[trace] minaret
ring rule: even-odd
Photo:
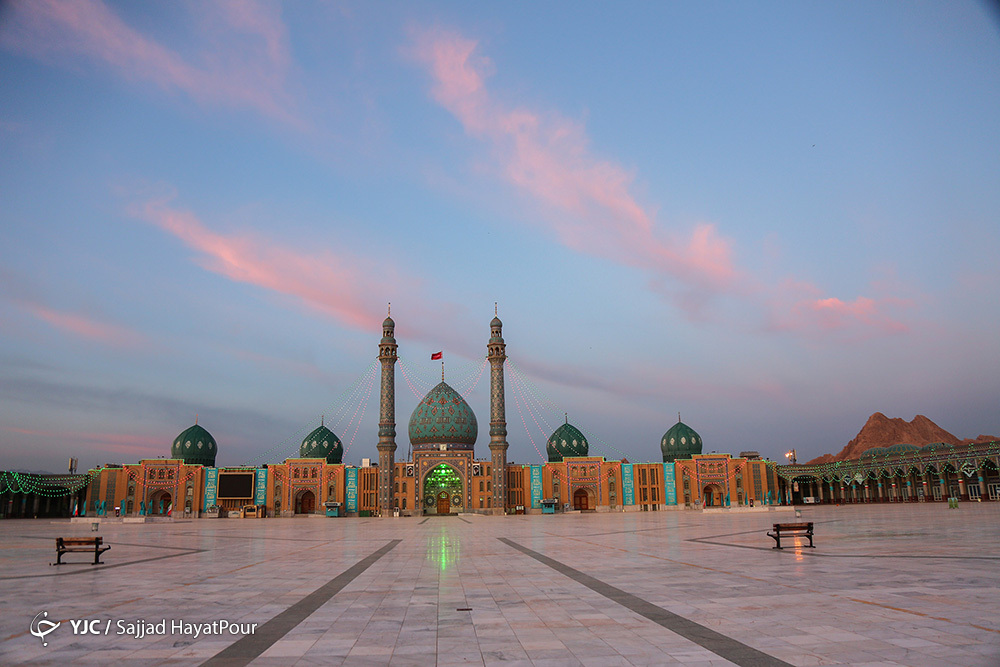
[[[381,367],[380,415],[377,448],[379,453],[378,472],[378,508],[382,517],[391,517],[394,506],[394,497],[395,463],[394,454],[396,449],[395,436],[395,398],[394,365],[397,360],[397,345],[394,336],[394,321],[388,315],[383,324],[383,336],[379,345],[379,359]]]
[[[506,439],[505,399],[503,365],[506,359],[504,342],[502,336],[502,322],[497,316],[495,304],[495,316],[490,324],[491,334],[488,344],[488,358],[491,368],[491,395],[490,448],[492,463],[492,514],[504,515],[507,496],[506,471],[506,454],[508,446]]]

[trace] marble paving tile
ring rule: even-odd
[[[81,565],[49,567],[54,536],[90,535],[89,525],[27,520],[0,521],[0,591],[0,664],[199,664],[251,638],[261,646],[249,665],[751,665],[750,651],[780,665],[885,665],[997,667],[1000,655],[1000,503],[980,503],[949,514],[944,506],[931,504],[807,507],[801,513],[816,524],[816,549],[771,550],[770,514],[667,512],[507,517],[440,517],[373,520],[335,519],[201,520],[161,524],[101,525],[100,533],[114,548],[104,556],[111,568]],[[103,632],[109,622],[166,621],[272,624],[394,540],[399,540],[290,626],[255,634],[154,634],[138,638]],[[28,630],[33,617],[44,610],[61,625],[46,637],[48,647]],[[70,621],[97,621],[103,633],[74,635]],[[733,651],[727,661],[712,637],[723,637]],[[549,565],[502,541],[500,537],[551,560]],[[571,570],[589,578],[590,587],[564,574]],[[647,606],[625,605],[615,591]]]

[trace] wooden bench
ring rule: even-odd
[[[807,537],[809,541],[808,548],[815,548],[813,544],[813,522],[804,522],[802,523],[775,523],[772,528],[773,532],[768,532],[767,535],[775,539],[776,543],[775,549],[782,549],[781,542],[781,538],[783,534],[790,537],[801,536]]]
[[[102,564],[99,556],[112,547],[109,545],[103,545],[103,537],[90,537],[88,538],[56,538],[57,559],[57,563],[51,565],[62,565],[61,558],[66,553],[73,553],[78,552],[94,554],[94,561],[92,564]]]

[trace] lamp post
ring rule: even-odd
[[[797,450],[793,449],[788,452],[784,455],[791,461],[789,462],[793,465],[797,464],[796,463],[796,451]]]

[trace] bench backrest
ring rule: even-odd
[[[57,542],[57,546],[71,545],[74,546],[80,545],[99,546],[103,543],[103,537],[92,537],[90,538],[56,538]]]
[[[773,524],[773,529],[777,531],[798,530],[812,530],[813,526],[813,522],[808,522],[806,523],[783,523]]]

